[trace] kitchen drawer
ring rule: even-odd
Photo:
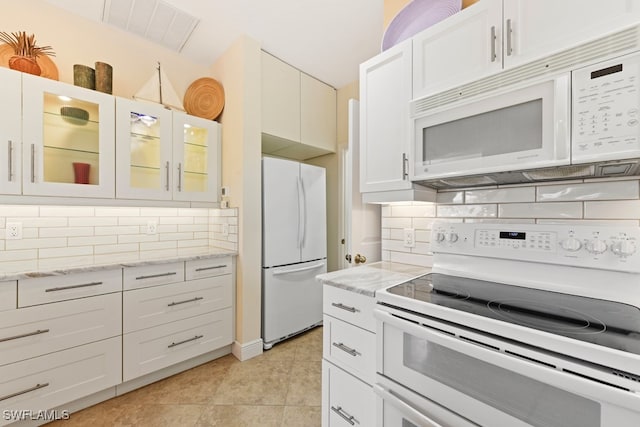
[[[123,292],[123,329],[125,333],[131,332],[218,310],[232,306],[232,281],[229,275],[170,284],[165,286],[139,289]]]
[[[15,309],[17,306],[17,281],[9,281],[7,282],[0,282],[0,311]]]
[[[231,344],[233,339],[232,308],[225,309],[181,320],[152,328],[123,335],[123,381],[127,381],[132,379]]]
[[[322,418],[324,427],[376,426],[376,401],[373,388],[327,361],[323,360],[323,367],[322,371],[323,379],[322,389],[323,393]]]
[[[123,284],[124,290],[128,290],[168,284],[184,281],[184,262],[172,262],[174,263],[157,264],[135,267],[125,267],[123,273]]]
[[[376,335],[373,333],[332,317],[325,315],[323,322],[323,357],[358,377],[372,386],[375,380],[376,356]]]
[[[93,296],[122,291],[122,269],[117,269],[92,272],[24,279],[18,281],[18,307],[23,307]]]
[[[231,274],[233,271],[233,259],[230,255],[226,257],[218,257],[203,259],[188,261],[186,262],[185,271],[186,280],[190,280],[208,277]]]
[[[121,335],[122,325],[122,306],[120,292],[98,296],[18,309],[12,311],[0,312],[0,365],[7,364],[103,339]]]
[[[116,385],[121,382],[121,338],[112,338],[0,367],[0,406],[3,410],[18,411],[40,411],[56,407]],[[0,417],[0,426],[11,422]]]
[[[375,306],[375,298],[328,285],[323,286],[323,312],[332,316],[373,332],[376,332],[376,323],[372,313]]]

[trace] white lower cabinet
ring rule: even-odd
[[[121,382],[121,341],[120,336],[72,348],[0,367],[0,406],[3,410],[14,411],[33,411],[33,413],[55,407],[116,385]],[[0,426],[10,422],[3,416],[0,420]]]
[[[233,340],[233,303],[234,297],[233,260],[229,257],[189,261],[180,265],[173,264],[153,269],[149,266],[124,269],[123,316],[123,381],[128,381],[231,344]],[[184,278],[198,277],[192,280]]]
[[[50,410],[68,405],[76,410],[115,395],[121,385],[130,390],[191,367],[207,358],[220,357],[234,340],[235,260],[231,257],[209,258],[133,267],[105,269],[66,275],[47,276],[0,282],[0,407],[3,411],[0,426],[35,416],[53,417],[62,415]],[[41,424],[53,419],[38,418],[34,423]]]
[[[232,321],[231,308],[217,311],[173,322],[156,327],[125,334],[123,338],[123,381],[127,381],[149,373],[230,344],[233,340],[231,327]]]
[[[375,409],[376,401],[372,387],[327,361],[323,360],[322,369],[323,373],[322,386],[323,392],[322,423],[323,427],[329,426],[333,427],[346,426],[376,426],[376,413]]]
[[[375,396],[372,386],[375,380],[376,360],[376,325],[373,313],[375,302],[373,297],[334,287],[326,284],[323,289],[323,330],[322,427],[330,427],[355,425],[364,426],[376,426]]]

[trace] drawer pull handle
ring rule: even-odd
[[[180,345],[183,344],[200,339],[204,337],[203,335],[196,335],[195,337],[191,338],[175,343],[170,344],[168,347],[169,348],[175,347]]]
[[[8,399],[21,395],[49,386],[49,383],[45,383],[43,384],[37,384],[34,386],[30,388],[17,392],[4,396],[0,397],[0,401],[8,400]]]
[[[341,303],[332,303],[332,307],[333,306],[340,309],[353,313],[359,312],[361,310],[355,309],[357,308],[351,306],[347,306]]]
[[[354,349],[347,346],[342,343],[337,343],[333,342],[332,345],[337,348],[355,357],[359,355],[361,355],[361,353]]]
[[[195,297],[195,298],[187,300],[177,302],[173,302],[168,304],[168,307],[170,307],[196,301],[202,300],[205,298],[203,297]]]
[[[151,275],[139,276],[134,279],[139,280],[154,278],[169,276],[178,274],[176,273],[178,272],[166,272],[168,273],[163,273]]]
[[[226,265],[219,265],[215,266],[205,267],[197,268],[195,271],[197,272],[209,270],[216,269],[224,268],[228,266]]]
[[[0,342],[4,342],[22,338],[24,338],[37,335],[46,333],[50,331],[49,329],[42,329],[44,330],[39,330],[32,332],[13,336],[4,338],[0,338]]]
[[[83,284],[66,286],[62,287],[58,287],[46,289],[45,292],[53,292],[65,290],[81,288],[95,286],[101,285],[104,283],[101,281],[99,282],[94,282]]]
[[[331,406],[331,410],[336,413],[351,425],[360,424],[358,420],[353,416],[344,411],[341,406],[335,407],[336,406]]]

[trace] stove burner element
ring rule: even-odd
[[[501,319],[509,322],[533,328],[542,329],[549,332],[579,334],[596,334],[605,332],[607,329],[605,324],[597,318],[564,306],[559,306],[540,304],[525,300],[496,300],[487,302],[487,307]]]

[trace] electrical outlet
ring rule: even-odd
[[[224,236],[228,236],[229,234],[229,225],[228,223],[224,223],[223,225],[222,223],[222,235]]]
[[[404,241],[403,246],[406,247],[415,247],[415,229],[411,228],[404,228],[403,231]]]
[[[6,225],[6,234],[5,238],[8,240],[17,240],[22,239],[22,223],[18,222],[7,222]]]
[[[157,234],[157,222],[155,221],[148,221],[147,224],[147,234],[152,235]]]

